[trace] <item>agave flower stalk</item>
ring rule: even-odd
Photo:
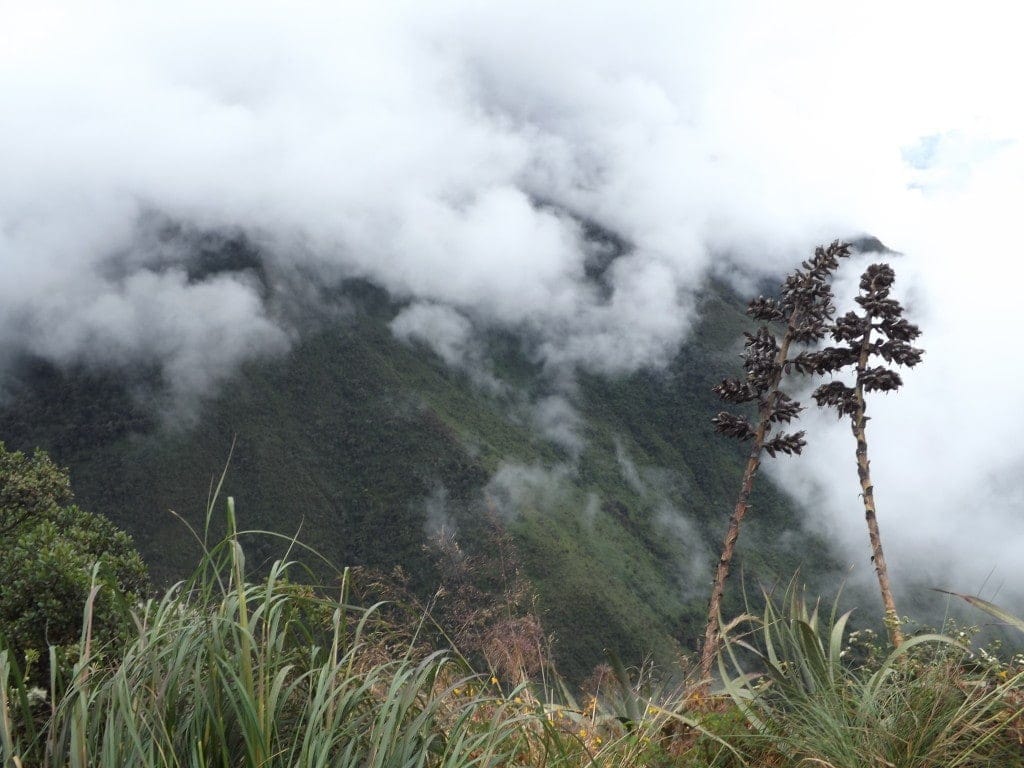
[[[856,462],[874,566],[878,579],[890,641],[897,648],[903,641],[899,618],[892,592],[878,524],[866,435],[866,392],[894,392],[903,384],[900,375],[890,367],[871,365],[873,357],[881,357],[886,363],[913,367],[921,361],[923,351],[910,345],[920,334],[920,330],[902,317],[903,309],[899,302],[889,296],[895,277],[893,269],[887,264],[870,264],[861,277],[859,294],[855,300],[863,312],[851,311],[839,318],[831,330],[832,338],[841,344],[807,355],[801,363],[817,374],[836,373],[852,366],[856,375],[853,387],[837,380],[821,386],[812,394],[818,405],[836,408],[839,417],[848,416],[856,443]]]
[[[721,642],[720,614],[725,583],[729,575],[742,522],[748,510],[754,479],[760,467],[762,452],[774,457],[778,454],[799,455],[805,445],[804,432],[774,431],[778,425],[789,425],[803,408],[780,388],[784,375],[792,369],[793,363],[789,356],[792,345],[817,343],[824,338],[835,310],[830,285],[831,275],[838,266],[838,259],[849,255],[850,245],[836,241],[827,247],[817,247],[813,258],[806,261],[782,283],[779,299],[759,297],[750,302],[747,313],[763,323],[755,334],[747,334],[743,355],[745,374],[743,379],[726,379],[714,388],[722,399],[733,404],[757,403],[756,425],[745,416],[722,411],[712,420],[718,432],[751,444],[739,492],[724,539],[713,582],[700,661],[700,671],[705,691],[710,684],[711,673]],[[780,338],[770,326],[785,324]]]

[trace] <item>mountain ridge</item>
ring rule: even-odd
[[[139,399],[153,380],[85,366],[63,370],[37,360],[23,366],[0,413],[0,436],[13,448],[41,446],[70,468],[80,502],[131,532],[160,584],[183,577],[200,551],[171,509],[200,531],[210,486],[234,446],[223,492],[234,496],[244,527],[297,535],[335,564],[405,569],[416,589],[428,594],[437,576],[423,543],[440,517],[472,551],[485,513],[494,506],[516,542],[525,573],[535,585],[543,626],[555,636],[559,664],[570,679],[581,680],[611,647],[635,664],[649,657],[664,665],[693,646],[704,612],[706,585],[740,472],[742,452],[713,433],[709,420],[718,404],[709,387],[735,367],[730,355],[748,324],[740,298],[726,284],[710,283],[701,300],[700,321],[669,367],[614,377],[579,371],[572,393],[555,391],[514,334],[491,332],[488,343],[500,381],[516,383],[495,394],[476,384],[468,373],[452,369],[424,344],[397,340],[388,325],[404,305],[365,281],[350,281],[340,291],[351,310],[301,335],[287,355],[246,363],[201,409],[196,422],[170,428]],[[823,539],[804,529],[791,501],[765,477],[755,495],[756,510],[741,542],[740,564],[750,578],[771,583],[800,569],[810,583],[828,578],[836,566]],[[548,437],[529,414],[531,406],[547,396],[564,398],[573,412],[579,440],[578,454]],[[250,562],[263,563],[283,554],[284,546],[254,537]],[[738,584],[726,609],[742,611]],[[796,546],[779,548],[782,531],[789,531]]]

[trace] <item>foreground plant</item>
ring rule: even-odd
[[[332,600],[288,580],[289,565],[277,562],[263,581],[248,582],[229,499],[229,538],[209,552],[194,578],[138,608],[136,636],[122,647],[101,649],[92,635],[96,585],[86,601],[77,662],[66,680],[55,674],[46,693],[30,691],[14,655],[0,648],[0,764],[85,768],[93,766],[361,766],[493,766],[509,764],[526,746],[519,720],[508,701],[495,690],[465,698],[455,693],[467,689],[473,674],[451,655],[391,643],[387,630],[376,623],[376,611],[348,605],[348,575],[343,575],[339,598]]]
[[[856,444],[856,460],[874,565],[880,588],[890,640],[895,648],[903,641],[899,618],[891,587],[878,524],[866,435],[866,408],[865,393],[896,391],[903,384],[900,375],[891,368],[871,364],[873,358],[880,357],[888,364],[913,367],[921,361],[923,351],[910,345],[922,332],[904,318],[902,305],[889,295],[895,276],[893,269],[886,263],[870,264],[860,279],[860,294],[855,299],[862,313],[851,311],[839,318],[829,332],[839,344],[806,356],[802,362],[805,368],[819,374],[837,374],[851,367],[855,378],[852,386],[837,380],[821,386],[812,395],[819,405],[835,408],[840,418],[848,415]]]
[[[1020,766],[1021,757],[1018,743],[1008,732],[1019,720],[1021,674],[997,682],[969,673],[971,652],[958,641],[940,634],[913,636],[875,666],[856,668],[848,663],[845,640],[849,613],[838,615],[834,609],[827,622],[795,592],[788,593],[780,610],[767,595],[763,617],[745,617],[752,629],[745,634],[731,630],[720,665],[726,689],[762,738],[761,751],[775,751],[786,765],[819,765],[834,768],[949,766]]]
[[[754,424],[745,416],[722,411],[713,420],[716,430],[728,436],[751,443],[740,489],[723,543],[713,582],[700,661],[700,673],[706,691],[720,644],[720,619],[724,586],[729,574],[742,522],[749,508],[749,500],[762,455],[799,454],[805,444],[803,431],[791,433],[776,429],[778,425],[788,425],[802,410],[801,405],[780,389],[784,374],[792,369],[791,347],[796,344],[813,344],[825,338],[828,325],[835,311],[830,283],[840,258],[849,256],[850,245],[835,241],[827,247],[818,247],[813,257],[785,279],[778,299],[760,297],[750,302],[747,313],[763,323],[755,334],[748,334],[743,354],[745,377],[741,379],[726,379],[714,389],[724,401],[734,404],[757,404],[757,415]],[[784,323],[780,336],[771,328]]]
[[[545,685],[512,684],[491,674],[475,674],[456,650],[438,651],[422,644],[422,617],[410,627],[396,626],[375,606],[365,608],[351,604],[351,571],[344,571],[334,599],[288,578],[297,568],[279,561],[262,580],[249,578],[229,498],[227,539],[208,551],[192,579],[137,607],[135,633],[123,645],[105,644],[93,634],[100,583],[94,568],[92,585],[81,608],[77,661],[65,676],[55,664],[48,691],[33,688],[18,657],[0,641],[0,766],[63,768],[179,767],[226,768],[399,768],[485,768],[514,765],[559,768],[645,768],[671,755],[674,764],[706,766],[707,762],[675,762],[698,753],[732,754],[729,745],[683,715],[686,693],[655,697],[643,680],[633,681],[621,665],[614,690],[580,704],[557,678]],[[674,735],[686,729],[686,741]]]

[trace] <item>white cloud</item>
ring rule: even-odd
[[[417,301],[402,309],[389,325],[395,337],[404,341],[417,341],[425,344],[437,354],[448,366],[464,371],[476,385],[497,394],[504,391],[505,387],[493,374],[484,353],[484,347],[479,331],[469,318],[447,305]]]
[[[126,365],[159,361],[177,392],[205,391],[250,354],[285,348],[289,333],[249,276],[187,277],[187,255],[153,263],[141,219],[153,213],[197,228],[240,230],[259,242],[268,274],[311,269],[328,281],[362,275],[409,299],[441,354],[457,359],[465,346],[457,317],[528,331],[549,368],[617,372],[667,361],[692,327],[696,291],[724,259],[758,277],[784,270],[818,241],[868,231],[906,254],[897,267],[901,291],[912,297],[929,355],[898,396],[873,404],[872,436],[883,530],[894,546],[893,568],[924,539],[933,561],[1006,563],[1024,541],[1019,512],[1022,367],[1016,354],[1017,218],[1023,175],[1024,107],[1016,96],[1023,64],[1015,9],[1003,2],[974,3],[969,9],[925,3],[636,3],[308,2],[293,4],[188,1],[172,4],[0,3],[0,354],[28,350],[60,362],[85,359]],[[585,277],[589,251],[580,224],[568,212],[601,224],[632,244],[597,286]],[[964,137],[933,157],[927,178],[905,161],[904,149],[935,135]],[[823,451],[791,466],[831,484],[833,455]],[[840,487],[821,498],[831,519],[847,519],[848,491]]]
[[[584,423],[582,418],[567,398],[560,395],[550,395],[540,399],[530,407],[532,420],[535,427],[543,436],[566,451],[573,462],[577,461],[585,446],[585,442],[582,433]]]
[[[484,490],[489,505],[493,505],[493,511],[510,520],[521,514],[536,514],[553,509],[567,500],[572,492],[570,481],[572,470],[568,465],[557,465],[549,468],[536,464],[527,465],[513,462],[503,462],[492,476]]]

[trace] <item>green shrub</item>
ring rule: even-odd
[[[55,647],[57,660],[73,657],[82,625],[82,611],[94,583],[99,588],[93,602],[93,632],[98,640],[108,641],[125,637],[131,626],[130,607],[142,596],[147,584],[146,568],[127,534],[117,529],[108,519],[71,505],[72,495],[66,470],[60,469],[41,450],[29,457],[20,452],[8,452],[0,442],[0,528],[5,556],[0,561],[0,639],[20,660],[30,662],[34,682],[46,684],[48,664],[31,665],[33,659],[49,659],[49,647]]]

